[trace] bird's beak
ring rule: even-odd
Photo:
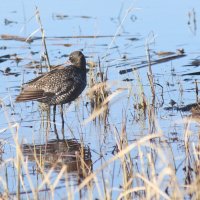
[[[72,65],[72,62],[69,60],[67,60],[66,63],[68,65]]]

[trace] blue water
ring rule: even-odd
[[[86,102],[90,102],[87,94],[89,85],[76,103],[72,103],[65,113],[65,125],[69,128],[66,132],[66,138],[74,137],[78,139],[83,138],[85,145],[89,145],[92,151],[92,159],[94,163],[93,170],[97,169],[102,163],[98,160],[102,152],[105,161],[112,157],[111,153],[116,142],[116,129],[120,135],[123,119],[127,116],[127,124],[126,129],[129,142],[140,139],[149,133],[148,117],[143,119],[134,109],[134,105],[138,100],[139,84],[134,73],[120,75],[119,70],[138,66],[139,63],[146,61],[146,44],[148,43],[151,50],[151,59],[160,59],[152,52],[167,51],[176,52],[176,49],[184,49],[187,56],[179,59],[153,66],[152,69],[155,76],[155,81],[164,87],[164,101],[162,107],[161,89],[156,87],[157,108],[156,113],[157,121],[165,136],[170,141],[171,132],[177,132],[180,143],[172,143],[173,152],[177,160],[177,166],[185,157],[179,157],[180,153],[179,147],[184,138],[184,128],[182,123],[173,124],[178,120],[182,120],[182,113],[174,111],[167,111],[162,108],[169,106],[171,98],[179,105],[196,102],[193,81],[199,77],[182,77],[181,74],[198,71],[198,68],[187,66],[192,60],[198,58],[200,50],[199,40],[200,14],[200,2],[194,0],[181,2],[172,0],[163,2],[158,0],[146,1],[113,1],[88,1],[73,0],[67,1],[7,1],[1,2],[0,23],[0,34],[16,35],[27,38],[28,36],[41,37],[39,26],[35,16],[37,6],[45,33],[50,63],[54,65],[66,62],[66,55],[75,50],[82,50],[87,57],[87,61],[97,62],[100,58],[102,70],[108,69],[108,81],[119,81],[118,85],[110,87],[112,92],[117,88],[131,85],[133,91],[126,90],[120,94],[110,103],[108,121],[109,126],[105,132],[103,122],[96,124],[92,122],[83,125],[83,121],[90,116],[90,108],[85,106]],[[16,129],[12,133],[8,125],[8,121],[12,124],[19,123],[19,143],[46,143],[45,129],[41,124],[41,116],[37,103],[27,103],[15,104],[15,97],[19,92],[21,84],[37,76],[39,69],[25,67],[32,61],[39,61],[44,50],[41,40],[36,40],[30,44],[13,40],[0,40],[0,47],[7,47],[0,50],[0,56],[8,54],[16,54],[23,60],[17,64],[13,59],[0,63],[0,70],[5,70],[8,66],[14,74],[19,72],[18,76],[11,75],[7,76],[0,74],[0,98],[4,101],[5,107],[0,108],[0,130],[4,146],[3,160],[6,161],[15,156],[15,143],[13,139]],[[148,70],[146,66],[138,71],[147,101],[150,105],[152,96],[147,75]],[[1,170],[4,177],[7,168],[9,176],[8,187],[10,192],[16,192],[16,173],[12,167],[3,165]],[[107,36],[98,38],[60,38],[68,36]],[[115,176],[114,187],[118,187],[121,183],[121,176]],[[108,176],[112,171],[112,167],[104,171],[109,181],[112,179]],[[56,197],[61,198],[60,191],[65,191],[65,187],[57,190]],[[57,118],[57,128],[62,128],[58,113]],[[193,9],[196,15],[196,31],[193,19]],[[30,175],[35,185],[37,181],[36,175]],[[134,81],[121,83],[125,78],[134,79]],[[55,134],[50,132],[49,139],[55,138]],[[177,176],[182,184],[181,174],[181,170]],[[5,19],[13,22],[5,26]],[[132,154],[135,158],[138,152],[134,150]],[[121,168],[118,161],[115,168]],[[58,173],[53,173],[53,181]],[[185,78],[191,78],[191,81],[184,81]],[[68,48],[62,44],[71,44]],[[25,181],[28,190],[30,185]],[[37,52],[34,56],[30,51]],[[113,194],[116,198],[118,192]],[[8,128],[4,133],[3,128]],[[192,13],[190,19],[188,13]],[[124,55],[127,59],[123,60]],[[61,186],[65,185],[61,182]]]

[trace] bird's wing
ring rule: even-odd
[[[50,75],[44,77],[38,81],[37,82],[37,88],[46,90],[50,92],[58,94],[60,92],[69,90],[73,85],[79,85],[81,80],[81,76],[78,72],[77,74],[76,68],[75,68],[71,66],[63,69],[62,70],[60,69],[56,71]],[[42,87],[40,86],[41,84],[42,86]]]
[[[43,91],[45,90],[33,88],[28,87],[26,88],[21,92],[19,96],[17,96],[16,101],[17,102],[27,101],[34,100],[32,101],[36,100],[40,100],[48,98],[51,98],[54,94],[55,93],[45,92]]]
[[[49,72],[43,74],[25,83],[24,85],[30,84],[34,84],[35,82],[45,78],[46,76],[50,76],[58,72],[58,70],[65,68],[63,66],[59,66]]]

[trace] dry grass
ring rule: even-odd
[[[54,199],[60,182],[65,176],[65,186],[68,193],[63,195],[69,199],[73,199],[81,194],[84,189],[88,190],[83,199],[92,199],[96,198],[103,199],[183,199],[186,197],[194,199],[198,199],[200,195],[199,192],[200,177],[199,170],[200,166],[199,155],[199,144],[191,141],[192,136],[199,138],[197,133],[195,136],[190,130],[191,123],[199,123],[198,117],[185,119],[186,127],[184,134],[184,167],[184,177],[185,183],[181,182],[178,174],[177,164],[173,161],[177,159],[170,150],[170,146],[161,131],[144,136],[133,142],[128,141],[128,134],[126,126],[127,122],[126,116],[123,120],[121,130],[117,131],[113,128],[113,135],[116,141],[116,147],[115,154],[109,159],[104,161],[101,166],[92,171],[88,171],[88,165],[84,160],[83,148],[77,156],[77,162],[82,169],[83,174],[77,187],[72,187],[69,180],[70,172],[68,166],[64,163],[58,166],[59,159],[53,161],[52,166],[47,168],[45,164],[45,158],[43,153],[39,154],[35,147],[32,150],[32,160],[27,160],[22,149],[22,145],[19,143],[18,138],[20,127],[18,123],[11,123],[4,103],[1,100],[2,109],[9,125],[8,129],[12,132],[14,142],[16,149],[16,158],[3,161],[1,165],[2,170],[8,163],[12,163],[17,176],[16,193],[10,193],[5,179],[1,178],[1,184],[3,188],[2,198],[7,199],[12,199],[15,195],[18,199],[26,197],[28,199],[38,199],[41,191],[45,191],[50,195],[47,199]],[[30,162],[35,162],[37,167],[36,171],[41,181],[37,185],[33,182],[31,172],[29,168]],[[56,169],[57,175],[55,179],[51,178]],[[120,180],[120,188],[114,183]],[[109,176],[105,173],[108,169],[110,171]],[[89,117],[87,122],[90,123],[91,117]],[[98,112],[91,115],[98,116]],[[156,130],[160,130],[156,123]],[[102,171],[104,175],[102,180]],[[110,96],[112,100],[112,93]],[[117,172],[118,177],[115,176]],[[105,103],[109,101],[107,99]]]
[[[119,81],[108,81],[107,72],[100,62],[91,62],[89,74],[89,88],[87,94],[91,106],[89,110],[90,115],[82,120],[77,120],[82,132],[94,121],[98,120],[100,127],[104,127],[108,125],[109,111],[117,102],[123,99],[122,94],[128,99],[125,106],[119,109],[117,113],[122,113],[120,125],[113,123],[109,123],[109,136],[108,131],[100,132],[106,145],[110,145],[106,137],[112,136],[112,141],[115,145],[114,150],[108,156],[103,155],[104,151],[95,152],[97,149],[92,149],[92,154],[99,154],[101,161],[96,163],[85,159],[85,143],[84,139],[77,143],[78,149],[73,150],[73,166],[68,163],[64,162],[63,157],[70,148],[70,144],[66,142],[66,147],[64,151],[59,152],[58,148],[51,146],[52,152],[48,152],[48,143],[40,146],[32,143],[30,150],[31,155],[27,155],[27,152],[23,151],[23,141],[19,141],[19,135],[22,129],[19,123],[10,116],[8,108],[0,98],[0,103],[3,115],[7,122],[7,126],[0,130],[0,134],[8,131],[12,133],[13,148],[15,148],[15,157],[11,156],[5,160],[1,160],[0,168],[2,172],[0,177],[1,199],[54,199],[58,197],[65,199],[123,199],[127,200],[132,199],[158,200],[163,199],[200,199],[200,194],[199,190],[200,184],[200,142],[199,129],[196,133],[190,130],[190,126],[194,123],[198,126],[200,121],[198,116],[188,118],[179,122],[185,128],[179,140],[183,140],[182,145],[182,150],[180,157],[175,156],[172,146],[177,144],[169,141],[165,132],[160,128],[155,109],[156,95],[155,86],[150,57],[149,48],[147,45],[147,58],[149,70],[147,77],[149,81],[149,87],[152,103],[147,99],[139,73],[136,70],[133,75],[136,79],[135,84],[125,84]],[[139,137],[132,137],[138,134],[137,130],[134,123],[130,124],[127,111],[134,110],[143,123],[146,123],[145,118],[140,118],[141,112],[145,115],[148,114],[148,121],[146,128],[140,130]],[[36,13],[43,39],[42,42],[44,49],[46,62],[49,64],[44,32],[37,8]],[[15,188],[9,188],[10,181],[13,181]],[[14,172],[15,176],[10,177],[10,167]],[[123,19],[122,24],[130,11],[130,8]],[[109,47],[111,47],[117,35],[115,35]],[[94,137],[98,134],[86,133]],[[96,139],[101,143],[102,141],[100,137]],[[54,146],[60,147],[60,142]],[[34,162],[34,168],[30,168]],[[76,181],[71,179],[76,177]],[[130,102],[134,102],[133,106]]]

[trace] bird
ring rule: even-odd
[[[69,56],[69,60],[70,64],[66,67],[61,65],[62,66],[57,67],[46,73],[28,82],[23,85],[21,93],[16,97],[16,102],[36,101],[47,104],[49,106],[54,105],[54,112],[56,112],[56,105],[61,105],[62,109],[63,104],[70,103],[76,99],[83,91],[85,88],[87,83],[86,74],[86,60],[84,54],[80,51],[73,51]],[[54,120],[55,123],[55,117]]]

